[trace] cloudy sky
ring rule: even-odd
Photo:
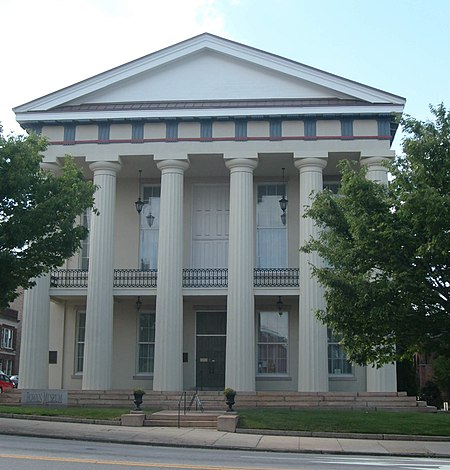
[[[423,120],[430,116],[428,105],[443,102],[450,109],[450,0],[444,0],[0,0],[1,28],[0,119],[6,132],[22,132],[14,118],[12,108],[124,63],[201,33],[208,32],[254,47],[405,97],[407,101],[405,112]],[[396,139],[395,148],[400,148],[400,139]]]

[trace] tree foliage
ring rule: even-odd
[[[76,223],[77,217],[85,210],[93,206],[95,186],[90,182],[85,181],[81,172],[70,157],[65,157],[61,177],[40,168],[43,152],[47,146],[46,140],[34,134],[27,136],[4,136],[0,125],[0,308],[5,307],[15,298],[18,287],[27,288],[33,285],[32,278],[37,277],[62,264],[64,260],[73,255],[87,235],[87,229]]]
[[[366,179],[366,170],[348,162],[341,162],[341,187],[337,195],[325,190],[315,196],[313,203],[305,215],[313,218],[322,229],[319,236],[302,247],[304,252],[318,251],[326,265],[313,267],[313,273],[324,287],[327,304],[326,309],[317,312],[318,317],[335,331],[343,333],[342,343],[351,361],[360,364],[374,363],[379,366],[410,355],[416,351],[431,351],[450,356],[450,120],[450,115],[442,104],[435,108],[430,107],[434,120],[422,122],[406,115],[401,122],[406,135],[403,141],[403,155],[395,159],[389,166],[393,179],[387,187]]]

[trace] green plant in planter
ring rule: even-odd
[[[225,388],[223,394],[224,392],[225,397],[235,396],[236,395],[236,391],[234,389],[230,388],[226,387],[228,388]]]
[[[136,395],[145,395],[146,391],[140,388],[134,388],[133,390],[133,394]]]

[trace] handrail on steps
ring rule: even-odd
[[[187,392],[183,391],[179,399],[177,407],[178,409],[178,415],[177,422],[178,428],[180,428],[181,412],[181,403],[184,403],[183,410],[183,414],[185,415],[187,411],[191,411],[192,406],[195,402],[195,406],[196,412],[199,408],[204,413],[204,409],[200,398],[198,394],[198,389],[196,389],[192,397],[188,406],[187,405]]]

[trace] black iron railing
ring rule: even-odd
[[[88,283],[88,271],[80,269],[60,269],[51,271],[50,279],[50,283],[51,287],[78,288],[83,288],[87,287]]]
[[[157,284],[157,269],[149,270],[127,269],[114,269],[114,287],[131,288],[135,287],[140,288],[155,288]]]
[[[254,268],[254,287],[299,287],[299,268]]]
[[[183,269],[183,287],[198,288],[226,288],[228,284],[228,270],[225,268],[192,268],[188,269]]]
[[[183,269],[183,287],[188,288],[226,288],[228,285],[228,270],[225,268],[191,268],[187,269]],[[254,271],[254,287],[299,287],[299,272],[298,268],[256,268]],[[114,287],[125,288],[156,288],[157,284],[157,270],[121,269],[114,269]],[[51,272],[51,286],[61,288],[86,288],[88,284],[88,271],[79,269],[59,269]]]

